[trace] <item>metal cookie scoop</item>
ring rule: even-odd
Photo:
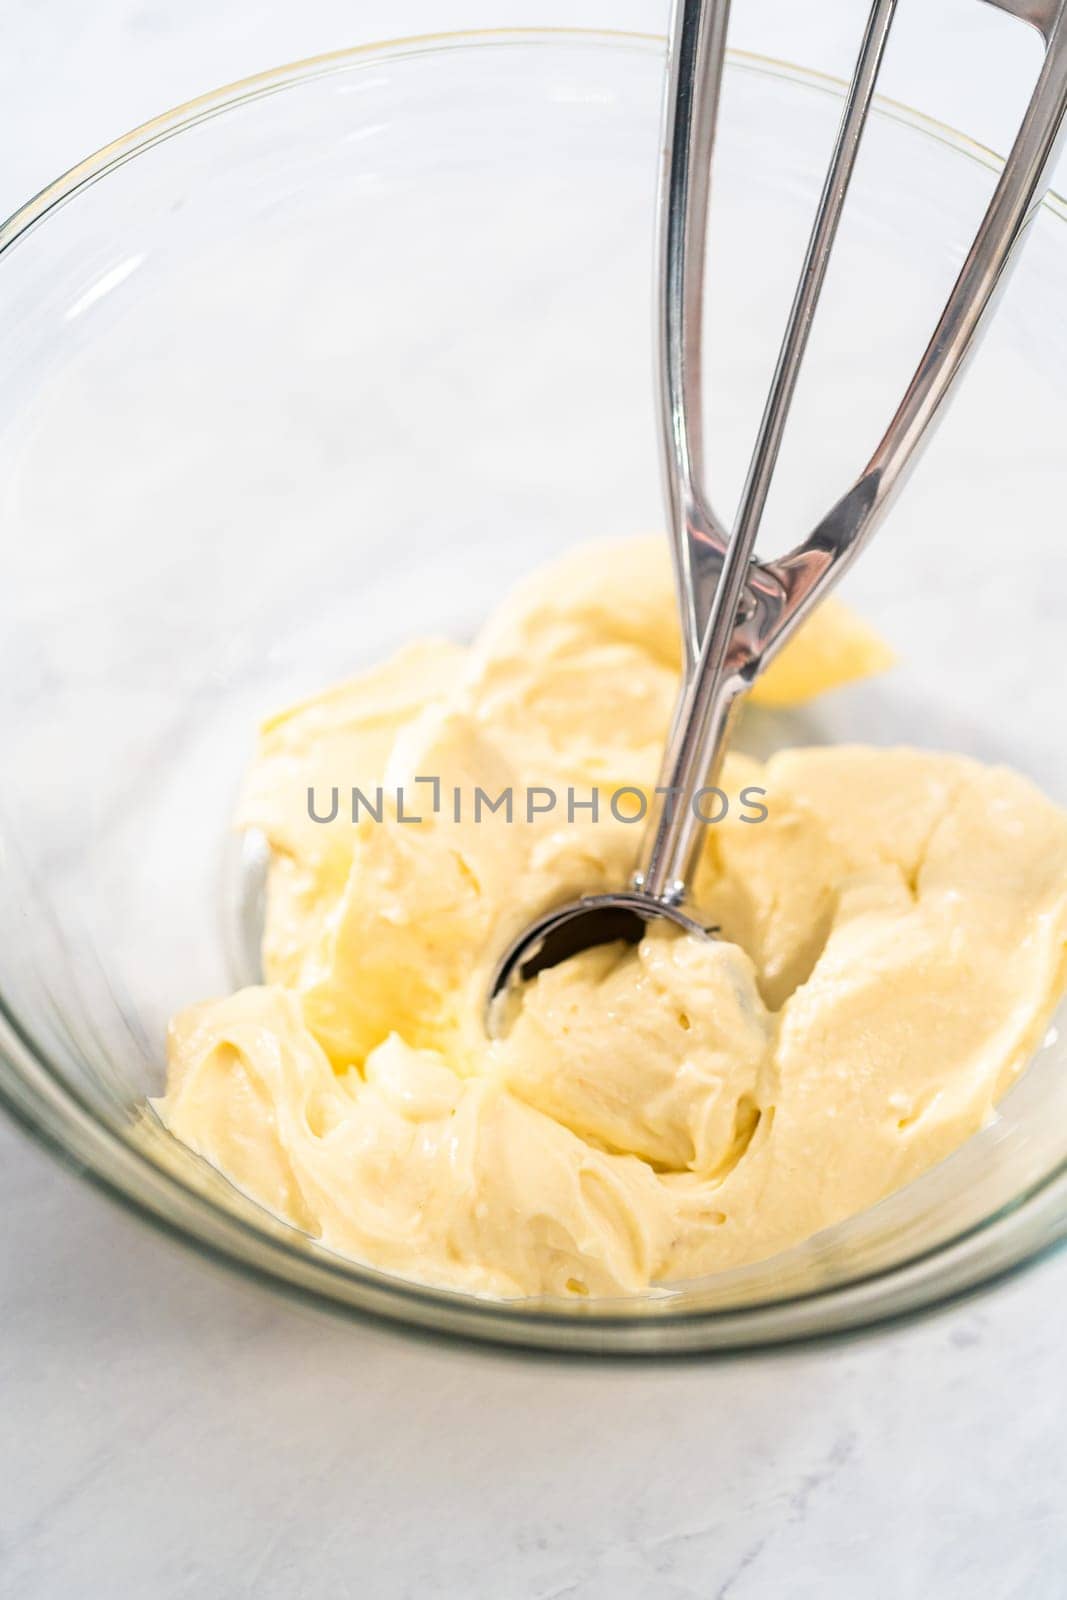
[[[697,861],[704,823],[698,811],[702,788],[716,783],[738,699],[853,561],[869,538],[942,406],[1023,233],[1053,161],[1067,106],[1067,0],[985,0],[1039,28],[1047,47],[1041,72],[1001,177],[930,343],[888,429],[861,474],[802,544],[778,562],[759,563],[753,553],[801,364],[898,0],[873,0],[732,533],[726,537],[704,494],[701,452],[701,302],[711,161],[730,0],[674,0],[659,215],[658,361],[662,456],[684,652],[682,685],[636,872],[627,890],[580,898],[540,917],[509,947],[494,970],[486,1017],[491,1034],[505,1026],[508,997],[519,983],[585,949],[621,939],[636,943],[650,922],[666,921],[703,937],[713,932],[683,910]]]

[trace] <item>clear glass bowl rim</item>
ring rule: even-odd
[[[498,1302],[415,1284],[323,1252],[309,1253],[229,1210],[154,1162],[129,1136],[128,1126],[84,1102],[57,1075],[0,995],[0,1103],[15,1121],[63,1163],[138,1216],[233,1270],[335,1312],[383,1317],[413,1329],[553,1352],[660,1355],[741,1351],[825,1339],[886,1325],[951,1303],[1048,1257],[1067,1239],[1067,1161],[987,1219],[929,1250],[841,1284],[739,1306],[686,1310],[653,1300],[578,1303],[565,1312],[524,1302]],[[57,178],[0,224],[0,256],[84,189],[162,141],[236,107],[361,63],[485,46],[584,44],[662,52],[667,42],[660,34],[606,29],[534,28],[473,30],[412,35],[325,53],[242,79],[166,111],[101,148]],[[957,130],[898,102],[878,96],[877,115],[900,122],[997,173],[1003,158]],[[841,98],[848,86],[839,78],[751,52],[730,51],[734,64]],[[1050,191],[1041,209],[1067,223],[1067,199]]]

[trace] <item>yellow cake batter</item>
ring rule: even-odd
[[[732,754],[721,783],[731,809],[707,834],[695,898],[723,937],[710,943],[656,928],[638,946],[595,949],[537,977],[505,1039],[489,1042],[482,1021],[489,970],[508,940],[538,913],[579,893],[626,883],[642,828],[605,807],[614,790],[653,786],[677,685],[678,641],[669,564],[657,540],[577,552],[524,584],[468,650],[439,640],[412,645],[383,665],[266,723],[239,820],[266,833],[274,850],[261,986],[190,1008],[171,1023],[167,1094],[158,1107],[170,1129],[256,1199],[338,1251],[401,1275],[488,1295],[615,1294],[763,1258],[879,1200],[977,1131],[1031,1053],[1063,988],[1067,908],[1067,817],[1020,776],[963,758],[909,749],[825,748],[783,751],[764,766]],[[753,697],[779,706],[886,665],[884,648],[841,606],[829,601],[761,681]],[[474,790],[515,793],[515,810],[470,814]],[[381,802],[382,820],[349,811],[351,788]],[[333,823],[309,815],[309,786],[323,815],[334,786],[342,799]],[[758,825],[737,801],[743,790],[766,791]],[[557,806],[527,816],[523,794],[553,791]],[[598,788],[599,820],[564,798],[587,799]]]

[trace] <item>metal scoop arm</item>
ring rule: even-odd
[[[989,205],[933,335],[895,415],[862,473],[803,543],[781,560],[760,565],[758,580],[760,612],[747,637],[750,681],[767,665],[812,608],[841,577],[866,544],[929,439],[953,385],[971,355],[1045,189],[1067,125],[1067,0],[1041,4],[1020,0],[986,0],[1036,25],[1047,41],[1044,62],[1017,135]]]

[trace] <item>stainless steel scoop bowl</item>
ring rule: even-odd
[[[658,363],[662,457],[684,652],[682,684],[658,786],[651,800],[639,864],[628,889],[578,899],[540,916],[504,953],[492,976],[486,1016],[491,1033],[506,1025],[508,995],[517,984],[585,949],[621,939],[636,943],[650,922],[665,921],[701,937],[712,932],[685,909],[705,825],[700,808],[704,790],[716,782],[738,700],[864,547],[925,440],[966,358],[1046,183],[1067,112],[1067,0],[985,0],[1037,27],[1047,45],[1042,68],[1005,167],[928,347],[881,441],[856,479],[804,542],[777,562],[758,562],[753,554],[792,399],[898,0],[873,0],[732,532],[727,537],[704,491],[701,413],[701,328],[705,241],[714,137],[730,0],[674,0],[659,212]]]

